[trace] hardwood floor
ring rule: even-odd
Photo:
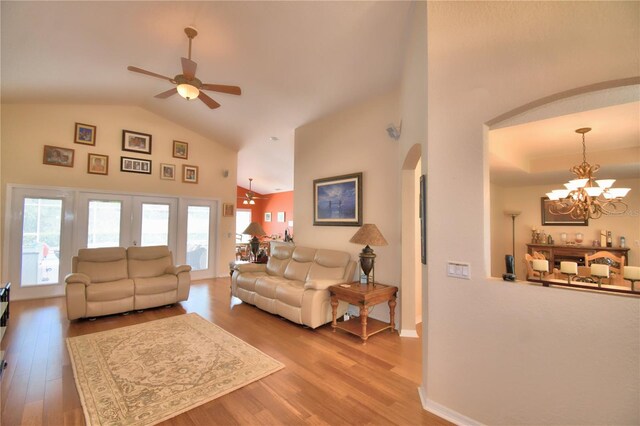
[[[67,321],[64,298],[12,302],[9,328],[2,345],[7,351],[8,367],[1,382],[1,422],[2,426],[21,425],[83,425],[84,419],[71,368],[65,342],[66,337],[96,332],[192,312],[199,314],[285,364],[285,369],[167,421],[163,425],[231,425],[322,424],[339,425],[356,424],[443,425],[451,423],[422,410],[417,391],[421,378],[421,339],[400,338],[396,333],[383,332],[372,337],[366,345],[362,345],[359,338],[339,331],[333,334],[330,323],[313,331],[229,298],[229,279],[215,279],[193,283],[188,301],[170,307],[99,318],[95,321]]]

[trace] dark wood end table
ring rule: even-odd
[[[368,285],[355,282],[347,285],[334,285],[329,287],[329,291],[331,296],[332,316],[332,326],[334,333],[338,328],[361,337],[364,344],[370,336],[384,330],[389,329],[393,332],[395,329],[395,313],[396,299],[398,287],[377,283]],[[340,300],[345,301],[351,304],[359,307],[360,318],[353,318],[343,322],[337,322],[337,308]],[[387,302],[389,307],[390,317],[390,323],[386,323],[372,318],[368,318],[368,309],[374,305]]]

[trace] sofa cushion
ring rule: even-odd
[[[288,283],[290,281],[285,278],[279,277],[266,276],[264,277],[258,278],[255,284],[255,292],[260,295],[267,298],[274,299],[276,298],[276,291],[278,286]]]
[[[178,280],[176,275],[168,274],[147,278],[134,278],[135,290],[136,295],[145,295],[161,293],[177,289]]]
[[[310,262],[314,261],[317,250],[312,248],[300,247],[296,247],[292,254],[292,259],[301,262]]]
[[[134,278],[143,277],[143,278],[160,276],[164,274],[168,267],[173,266],[171,253],[167,246],[149,246],[145,247],[130,247],[127,249],[128,269],[129,277]]]
[[[312,262],[300,262],[294,259],[292,259],[289,263],[284,273],[284,277],[291,280],[305,281],[307,277],[308,272]]]
[[[288,305],[299,307],[302,305],[302,301],[304,292],[305,291],[304,284],[302,281],[289,280],[289,281],[285,283],[281,283],[276,289],[276,299]]]
[[[127,262],[125,258],[117,260],[99,261],[92,261],[78,260],[75,272],[87,275],[91,280],[92,283],[99,283],[116,281],[128,278],[127,267]]]
[[[128,298],[134,296],[134,282],[130,279],[125,279],[111,282],[92,283],[86,287],[86,300],[89,302],[104,302]]]
[[[292,253],[295,247],[290,244],[283,244],[273,243],[271,249],[271,254],[267,263],[267,274],[275,276],[283,276],[285,270],[291,258]]]
[[[310,280],[339,280],[343,278],[345,273],[345,269],[351,260],[349,253],[332,250],[321,249],[317,250],[312,264],[309,271],[307,279]]]
[[[245,273],[238,274],[236,282],[237,287],[247,290],[251,291],[255,291],[255,285],[258,278],[267,276],[266,272],[243,272]]]

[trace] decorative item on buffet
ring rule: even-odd
[[[560,235],[560,238],[563,245],[566,245],[567,243],[567,234],[566,232],[562,232]]]
[[[582,233],[578,232],[575,236],[575,240],[576,244],[581,245],[583,241],[584,235]]]

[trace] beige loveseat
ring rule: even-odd
[[[171,304],[188,299],[190,287],[190,275],[191,265],[173,266],[172,255],[167,246],[151,246],[145,247],[80,249],[72,261],[72,273],[65,278],[68,320],[89,317],[93,317]]]
[[[332,320],[332,314],[328,287],[335,284],[352,282],[356,264],[348,253],[340,251],[299,247],[288,244],[273,243],[271,253],[267,264],[243,264],[238,266],[232,277],[232,294],[245,302],[256,306],[268,312],[279,315],[293,322],[316,328]],[[340,302],[337,315],[343,315],[349,305],[345,302]]]

